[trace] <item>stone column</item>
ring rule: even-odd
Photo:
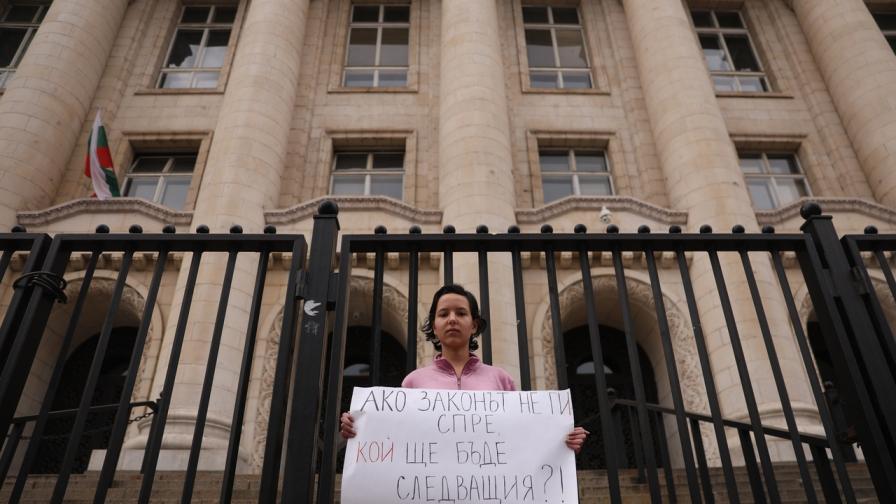
[[[261,233],[264,223],[264,211],[276,206],[287,150],[288,134],[295,108],[309,0],[257,0],[251,2],[242,28],[195,209],[192,226],[207,224],[213,233],[226,233],[232,225],[240,225],[246,233]],[[168,422],[160,467],[179,468],[184,466],[192,435],[226,262],[225,254],[205,254],[197,281]],[[206,461],[200,460],[200,467],[221,470],[229,432],[257,264],[257,257],[245,255],[237,264],[223,331],[208,419],[204,433],[203,449],[219,450],[220,457],[213,455]],[[185,257],[171,314],[176,314],[184,291],[189,260]],[[166,369],[159,365],[154,384],[154,390],[161,390]],[[168,321],[165,338],[173,338],[176,326],[176,315]],[[248,431],[243,437],[243,445],[250,446],[253,433]],[[250,426],[256,413],[248,411],[246,421]],[[163,352],[160,362],[165,363],[169,357]]]
[[[887,206],[896,206],[896,101],[893,96],[896,89],[896,57],[862,0],[791,0],[792,5],[832,98],[847,131],[876,199]]]
[[[710,224],[718,232],[729,232],[734,224],[744,225],[749,233],[758,231],[757,221],[739,166],[737,154],[729,135],[687,13],[680,0],[625,0],[624,4],[654,138],[665,177],[669,199],[677,209],[689,211],[689,228],[694,233],[703,224]],[[744,419],[747,414],[726,325],[708,256],[696,253],[690,270],[723,415]],[[748,365],[758,404],[765,420],[782,425],[781,409],[752,302],[739,258],[730,254],[720,254],[734,314],[748,359]],[[813,405],[808,383],[793,340],[780,291],[767,258],[753,256],[753,265],[761,291],[766,294],[763,301],[784,371],[792,404],[799,403],[807,410]],[[657,379],[664,382],[665,366],[661,365]],[[733,448],[738,446],[735,436],[728,444]],[[787,458],[793,455],[782,452],[778,457]],[[704,388],[701,380],[695,387]]]
[[[0,230],[6,232],[16,221],[16,211],[44,208],[50,204],[80,133],[129,2],[101,0],[56,0],[52,4],[18,68],[0,100]]]
[[[512,170],[510,128],[496,4],[496,0],[446,0],[441,2],[441,62],[439,135],[439,203],[443,213],[443,223],[454,225],[459,233],[472,233],[479,224],[486,224],[492,232],[504,233],[515,221],[515,195]],[[495,362],[517,376],[518,364],[516,338],[516,319],[513,302],[512,275],[509,259],[492,254],[490,261],[491,324]],[[455,258],[455,280],[476,293],[478,284],[477,259],[468,255]]]

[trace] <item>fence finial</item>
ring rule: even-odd
[[[318,215],[338,215],[339,211],[338,205],[334,201],[330,200],[323,200],[318,207]]]
[[[800,214],[806,221],[812,217],[821,215],[822,211],[821,207],[818,203],[810,201],[802,205],[800,210]]]

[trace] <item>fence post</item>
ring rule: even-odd
[[[327,326],[326,320],[328,305],[330,277],[335,261],[337,235],[339,230],[337,205],[331,201],[324,201],[318,208],[318,212],[315,216],[311,242],[309,262],[302,291],[304,302],[299,333],[298,358],[293,376],[290,423],[288,428],[282,502],[289,503],[298,502],[311,503],[313,499],[317,463],[319,422],[323,393],[322,387],[326,346]]]
[[[810,237],[808,251],[797,254],[820,325],[823,338],[833,361],[834,373],[849,420],[856,428],[880,502],[896,502],[896,400],[896,381],[884,358],[884,353],[875,334],[869,311],[863,301],[856,284],[856,277],[834,227],[830,216],[821,215],[821,209],[816,203],[807,203],[800,211],[806,221],[800,229]]]

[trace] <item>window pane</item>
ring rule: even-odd
[[[375,153],[373,156],[373,169],[403,169],[404,161],[404,153]]]
[[[724,52],[722,49],[719,37],[716,35],[700,35],[699,39],[708,66],[711,71],[727,71],[732,69],[726,60]]]
[[[196,156],[184,156],[182,157],[175,157],[172,167],[170,171],[174,173],[190,173],[194,170],[196,162]]]
[[[778,198],[781,205],[785,205],[807,195],[806,187],[802,178],[796,179],[789,178],[785,179],[778,178],[776,181]]]
[[[760,179],[748,179],[747,183],[748,187],[754,207],[758,210],[767,210],[775,208],[768,182]]]
[[[368,155],[364,153],[343,153],[336,156],[335,170],[362,170],[366,169]]]
[[[721,28],[743,28],[743,24],[741,19],[739,13],[735,11],[724,12],[720,12],[716,11],[716,18]]]
[[[563,177],[543,177],[542,181],[544,197],[544,203],[548,203],[571,195],[573,194],[573,188],[571,176],[567,176]]]
[[[378,87],[403,87],[407,86],[407,71],[403,70],[379,70],[379,76]]]
[[[142,157],[137,160],[135,165],[131,169],[131,173],[161,173],[166,166],[170,158],[166,157]]]
[[[736,81],[733,77],[717,76],[713,76],[714,87],[716,91],[736,91]]]
[[[381,41],[380,66],[408,66],[408,29],[404,28],[383,28],[382,33]]]
[[[379,175],[375,176],[371,176],[371,182],[370,195],[379,195],[391,197],[401,201],[402,197],[402,175],[386,176]]]
[[[552,7],[553,15],[553,20],[554,24],[579,24],[579,20],[576,8],[568,8]]]
[[[555,72],[530,72],[530,84],[532,88],[558,88],[558,74]]]
[[[527,50],[528,63],[530,67],[556,67],[550,30],[544,30],[526,29],[525,34]]]
[[[352,22],[377,22],[379,19],[379,6],[363,6],[355,5],[353,8]]]
[[[576,170],[579,172],[606,172],[607,170],[606,161],[604,155],[599,152],[587,152],[575,151],[576,161]]]
[[[334,175],[333,180],[333,187],[332,194],[337,195],[343,195],[347,194],[362,195],[364,194],[364,187],[365,175]]]
[[[213,18],[213,22],[218,23],[232,23],[235,19],[237,9],[234,7],[217,7]]]
[[[528,6],[523,8],[523,19],[525,23],[548,23],[547,7],[540,7]]]
[[[896,36],[888,36],[887,39],[894,53],[895,55],[896,53]]]
[[[740,86],[740,90],[746,92],[760,92],[767,91],[767,87],[763,78],[756,76],[757,77],[747,76],[742,76],[737,79]]]
[[[349,87],[373,87],[374,83],[374,70],[346,70],[345,75],[344,86]]]
[[[348,57],[348,66],[373,66],[375,63],[375,55],[377,35],[377,29],[373,28],[353,28],[350,35]]]
[[[181,177],[168,177],[165,181],[164,191],[160,198],[160,203],[165,206],[175,209],[183,209],[190,183],[190,179]]]
[[[179,29],[176,34],[166,66],[169,68],[189,68],[194,66],[201,42],[203,34],[203,30],[187,30]]]
[[[192,87],[206,89],[213,88],[217,88],[219,73],[217,72],[196,72]]]
[[[182,15],[181,22],[186,23],[206,23],[208,20],[210,11],[210,7],[205,7],[194,6],[190,7],[185,7]]]
[[[161,88],[188,88],[191,84],[193,73],[191,72],[169,72],[167,73],[163,73],[161,78],[160,85]]]
[[[38,6],[33,6],[18,5],[10,7],[10,8],[4,20],[10,22],[24,22],[28,23],[33,22],[39,8]]]
[[[230,30],[210,30],[208,35],[206,48],[203,56],[203,60],[200,66],[206,68],[219,68],[223,66],[227,51],[230,34]]]
[[[763,173],[762,165],[762,161],[761,156],[757,154],[754,155],[741,155],[739,158],[741,170],[745,173]]]
[[[583,72],[562,72],[563,82],[563,87],[569,89],[584,89],[592,87],[590,76],[590,74]]]
[[[793,157],[791,156],[768,156],[768,162],[771,173],[778,174],[798,174],[800,173]]]
[[[597,196],[612,195],[612,191],[609,178],[605,176],[595,176],[579,175],[579,186],[581,195],[592,195]]]
[[[881,30],[896,30],[896,13],[877,13],[873,15]]]
[[[556,30],[556,36],[560,61],[560,66],[564,67],[581,68],[588,68],[587,58],[585,53],[581,30]]]
[[[409,18],[410,10],[409,6],[384,6],[384,22],[409,22]]]
[[[128,189],[125,196],[143,198],[152,201],[154,198],[159,178],[155,177],[130,178]]]
[[[759,71],[760,69],[756,58],[751,47],[747,36],[743,35],[725,35],[725,39],[735,70],[740,71]]]
[[[694,25],[699,28],[702,27],[710,28],[714,26],[713,25],[711,15],[709,11],[691,11],[691,15]]]
[[[542,151],[539,155],[539,161],[542,172],[570,171],[570,167],[568,155],[565,151],[561,152]]]
[[[27,34],[27,29],[21,28],[4,28],[0,30],[0,67],[7,67],[11,65],[16,54]]]

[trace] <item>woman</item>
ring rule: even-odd
[[[402,383],[402,387],[413,388],[475,390],[492,390],[515,391],[515,384],[509,374],[502,369],[482,363],[473,352],[478,348],[477,338],[486,327],[487,321],[481,317],[476,297],[460,285],[449,284],[440,288],[435,294],[426,320],[422,329],[428,339],[439,353],[430,365],[416,370],[407,375]],[[578,454],[589,432],[581,427],[577,427],[567,436],[566,445]],[[356,436],[351,414],[346,412],[341,415],[340,433],[343,438],[348,439]]]

